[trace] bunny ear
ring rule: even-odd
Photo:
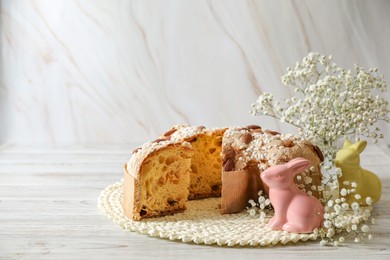
[[[359,141],[354,144],[353,145],[352,147],[358,151],[360,153],[365,149],[367,145],[367,141],[363,140],[361,141]]]
[[[354,144],[347,138],[346,139],[344,143],[343,148],[346,148]]]
[[[292,171],[295,174],[299,173],[305,170],[310,167],[310,161],[304,158],[298,157],[300,158],[296,158],[288,162],[287,165]]]

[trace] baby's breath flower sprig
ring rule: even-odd
[[[249,200],[248,203],[252,206],[247,208],[247,212],[252,216],[255,216],[258,211],[259,215],[259,219],[261,223],[265,223],[267,215],[271,212],[272,208],[272,206],[270,200],[267,196],[264,195],[262,190],[261,189],[258,193],[259,197],[258,196],[258,201],[256,202],[253,200]]]
[[[324,191],[325,198],[327,198],[325,202],[325,210],[323,226],[317,231],[321,239],[320,245],[324,246],[329,245],[336,246],[340,246],[344,245],[345,239],[349,238],[355,242],[361,242],[366,239],[371,240],[372,236],[369,232],[369,228],[368,224],[370,219],[372,224],[376,221],[371,218],[371,211],[369,207],[362,207],[356,202],[349,204],[345,198],[347,194],[354,194],[356,191],[357,184],[355,182],[343,183],[349,187],[344,191],[340,191],[340,196],[331,193],[331,190],[335,188],[333,181],[330,181],[325,184]],[[371,198],[367,196],[366,200],[370,206]],[[360,197],[359,193],[354,195]]]
[[[375,124],[382,120],[390,123],[388,104],[386,100],[377,93],[387,91],[387,86],[382,75],[377,74],[377,69],[364,70],[361,66],[357,65],[351,70],[347,70],[336,65],[332,60],[332,56],[326,56],[315,53],[309,53],[301,63],[297,62],[294,68],[287,68],[287,72],[282,78],[282,84],[294,88],[296,95],[283,101],[275,101],[272,93],[265,93],[260,95],[257,101],[252,105],[251,112],[253,116],[267,115],[296,126],[303,137],[311,140],[321,147],[330,162],[334,159],[335,151],[328,148],[333,148],[340,137],[349,136],[359,137],[364,136],[371,139],[376,143],[383,135],[380,130]]]
[[[333,164],[326,164],[325,162],[321,162],[321,167],[323,171],[323,175],[324,179],[323,178],[322,183],[323,197],[319,200],[324,204],[326,204],[329,200],[333,200],[338,198],[339,196],[339,188],[338,177],[342,174],[341,169],[337,167]]]

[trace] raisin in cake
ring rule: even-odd
[[[248,199],[253,199],[257,201],[258,195],[258,191],[262,190],[268,193],[268,187],[261,182],[260,173],[272,165],[282,164],[298,157],[303,157],[311,162],[311,167],[306,171],[298,175],[295,181],[298,187],[318,198],[322,196],[316,187],[320,186],[322,178],[320,168],[320,164],[324,159],[322,154],[318,147],[312,144],[311,142],[289,134],[283,135],[277,132],[268,130],[262,130],[260,126],[252,126],[244,127],[234,127],[229,129],[225,132],[223,137],[222,160],[223,165],[221,213],[234,213],[243,210],[247,205]]]
[[[136,149],[124,170],[124,182],[123,207],[126,215],[134,220],[138,220],[145,217],[159,216],[179,212],[185,210],[185,202],[189,199],[206,198],[220,196],[221,192],[221,152],[222,138],[225,128],[212,129],[183,125],[173,127],[155,141],[149,142]]]

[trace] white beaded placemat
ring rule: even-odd
[[[105,188],[100,195],[98,205],[102,212],[110,219],[124,229],[142,234],[173,240],[179,240],[186,243],[207,244],[207,245],[216,244],[220,246],[266,246],[280,244],[284,245],[291,242],[294,243],[301,241],[315,240],[320,236],[316,233],[304,234],[291,233],[284,231],[276,231],[271,229],[265,224],[260,222],[259,216],[251,216],[246,211],[236,214],[226,214],[222,215],[219,210],[220,198],[215,198],[187,201],[187,209],[185,212],[172,215],[155,218],[151,218],[139,221],[133,221],[125,216],[122,207],[122,198],[123,182],[120,181]]]

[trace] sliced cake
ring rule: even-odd
[[[221,196],[221,154],[222,137],[225,129],[207,129],[203,127],[198,127],[183,125],[178,125],[170,129],[156,140],[145,144],[135,150],[130,160],[125,167],[123,207],[127,216],[135,220],[148,217],[170,214],[184,210],[187,199],[195,199]]]
[[[246,206],[249,198],[257,199],[259,189],[267,192],[267,187],[261,182],[260,173],[271,165],[283,163],[297,157],[303,157],[312,162],[312,166],[309,170],[296,180],[297,186],[319,198],[321,194],[311,186],[319,185],[322,177],[319,164],[323,158],[319,149],[310,142],[290,135],[282,135],[276,132],[263,130],[258,126],[224,128],[210,129],[185,125],[179,125],[171,128],[156,140],[145,144],[134,151],[132,157],[125,166],[123,202],[123,207],[126,215],[135,220],[148,217],[171,214],[185,210],[187,200],[221,196],[222,188],[221,212],[226,213],[240,212]]]

